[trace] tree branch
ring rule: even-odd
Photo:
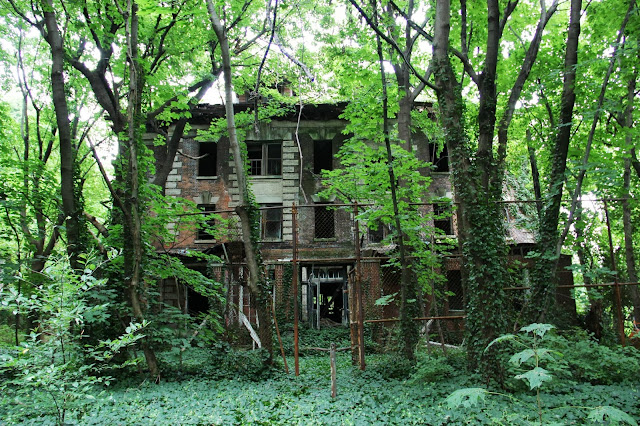
[[[586,170],[594,137],[604,101],[607,87],[617,59],[617,54],[619,47],[624,48],[624,41],[621,46],[620,42],[632,12],[635,8],[635,1],[631,1],[618,33],[611,56],[608,69],[603,81],[592,123],[584,153],[582,164],[576,183],[576,186],[572,198],[569,215],[559,240],[558,239],[557,253],[559,254],[573,222],[578,199],[581,195],[582,185],[586,174]]]
[[[356,0],[348,0],[354,6],[369,25],[372,30],[381,38],[391,46],[401,57],[403,61],[407,66],[413,75],[421,81],[425,85],[433,89],[433,90],[437,90],[436,86],[425,79],[422,75],[417,72],[408,59],[405,55],[403,51],[397,44],[394,40],[385,35],[366,13],[356,2]]]
[[[547,11],[544,5],[544,0],[541,0],[541,7],[540,18],[533,38],[528,49],[520,71],[512,88],[510,94],[505,110],[499,124],[498,133],[498,160],[501,164],[506,158],[508,131],[518,101],[538,54],[544,30],[551,17],[557,9],[558,0],[554,0],[551,6]]]
[[[462,63],[465,70],[472,80],[478,85],[479,80],[477,74],[470,63],[466,54],[450,46],[449,47],[449,51],[455,55]],[[394,9],[396,9],[411,27],[431,43],[433,43],[433,36],[425,32],[423,28],[412,20],[395,4],[393,0],[390,0],[390,5],[392,5]],[[431,86],[428,86],[433,88],[435,91],[435,88]],[[356,0],[350,0],[352,2]]]

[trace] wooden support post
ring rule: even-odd
[[[292,283],[294,318],[294,353],[295,375],[299,377],[299,336],[298,323],[299,319],[298,294],[298,268],[297,259],[298,255],[297,250],[298,235],[297,230],[297,208],[294,202],[292,208],[292,260],[293,266]]]
[[[330,358],[331,380],[331,397],[334,398],[337,396],[337,375],[336,356],[337,352],[342,351],[351,350],[352,348],[350,347],[336,348],[335,342],[331,344],[329,349],[316,347],[307,347],[306,350],[315,350],[325,352],[329,351]]]
[[[331,397],[334,398],[337,396],[337,379],[336,356],[336,347],[335,343],[331,343],[330,348],[330,357],[331,379]]]
[[[354,205],[355,239],[356,270],[357,308],[358,334],[359,358],[359,364],[362,371],[366,369],[364,341],[364,304],[362,286],[361,254],[360,247],[360,240],[359,221],[357,220],[358,212],[358,205],[357,201]]]

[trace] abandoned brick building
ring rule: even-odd
[[[374,304],[378,298],[399,291],[398,273],[392,268],[384,268],[388,247],[381,247],[385,229],[381,227],[374,231],[361,232],[356,240],[352,207],[331,208],[337,200],[320,198],[320,173],[340,166],[335,155],[347,138],[343,132],[346,122],[340,118],[345,104],[319,104],[293,108],[286,114],[259,125],[257,133],[252,124],[245,134],[249,164],[250,185],[261,210],[261,249],[268,276],[272,283],[277,310],[291,313],[291,266],[294,253],[294,235],[301,296],[301,319],[312,325],[348,323],[350,285],[356,260],[356,242],[365,297],[365,315],[369,318],[396,317],[398,308],[393,302],[383,307]],[[166,185],[166,194],[191,200],[204,212],[219,212],[220,217],[233,218],[233,209],[239,201],[235,170],[227,137],[204,141],[196,132],[207,129],[212,121],[225,116],[223,105],[200,105],[191,120],[192,131],[182,140]],[[237,226],[222,221],[212,227],[225,228],[213,235],[205,229],[182,228],[174,224],[175,243],[167,249],[179,256],[186,249],[217,255],[222,261],[214,265],[185,260],[190,267],[211,274],[226,287],[228,303],[225,313],[227,323],[257,322],[250,292],[244,283],[243,250]],[[432,181],[423,203],[431,196],[452,198],[446,151],[438,153],[425,136],[415,135],[413,148],[419,159],[434,163],[430,173]],[[454,253],[443,260],[448,294],[443,304],[446,314],[464,309],[459,258]],[[204,311],[208,300],[184,285],[167,279],[163,286],[163,300],[189,312]],[[508,226],[513,254],[520,258],[534,242],[531,234]],[[456,217],[444,217],[433,223],[445,235],[456,236]],[[235,105],[237,112],[249,110],[254,104],[240,103]],[[431,208],[440,211],[450,206],[434,203]],[[423,112],[430,113],[426,103]],[[297,213],[294,221],[294,206]]]

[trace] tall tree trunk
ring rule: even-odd
[[[64,51],[63,40],[58,25],[52,2],[48,0],[42,0],[43,5],[45,28],[42,32],[50,48],[52,60],[51,73],[52,98],[54,106],[60,146],[60,169],[61,183],[60,187],[63,211],[66,218],[67,250],[72,268],[79,269],[78,254],[85,248],[81,241],[82,208],[78,204],[74,173],[76,166],[76,151],[74,147],[69,117],[69,110],[66,97],[64,75]]]
[[[527,320],[534,322],[546,320],[548,311],[553,303],[556,284],[555,277],[559,255],[557,248],[559,236],[558,231],[558,223],[565,178],[567,156],[571,137],[573,110],[576,97],[575,93],[576,67],[578,59],[578,42],[580,31],[581,0],[571,0],[570,18],[565,55],[564,78],[559,125],[555,138],[549,189],[542,215],[537,243],[542,255],[537,259],[533,269],[532,286],[532,294],[525,311]]]
[[[146,293],[146,288],[142,274],[143,245],[140,191],[139,187],[141,179],[138,162],[138,146],[142,141],[140,130],[141,124],[141,90],[142,72],[138,56],[138,5],[133,1],[129,1],[125,13],[125,18],[127,22],[127,43],[129,66],[129,86],[127,116],[127,128],[126,139],[120,142],[122,146],[121,152],[126,152],[126,189],[127,195],[123,202],[123,211],[125,222],[125,262],[126,274],[129,278],[128,288],[130,301],[134,317],[141,322],[145,320],[146,304],[141,300],[140,293]],[[151,376],[157,380],[159,376],[159,370],[155,353],[145,337],[141,344],[149,370]]]
[[[630,156],[624,159],[623,188],[623,199],[622,203],[623,211],[623,219],[625,250],[625,257],[629,282],[638,282],[638,278],[633,243],[633,237],[634,229],[629,201],[631,197],[630,189],[631,183],[632,152],[629,152]],[[636,96],[636,86],[638,71],[637,68],[629,80],[627,87],[627,104],[624,113],[624,127],[626,128],[625,143],[627,147],[633,147],[633,134],[631,130],[634,124],[633,114],[634,108],[634,100]],[[634,320],[640,324],[640,292],[637,285],[632,285],[629,287],[634,307]]]
[[[240,220],[246,259],[249,272],[249,286],[256,299],[256,310],[260,323],[258,332],[262,345],[269,353],[268,363],[272,362],[273,354],[273,340],[270,310],[271,302],[268,291],[265,287],[265,280],[263,268],[260,261],[260,255],[258,243],[258,236],[252,231],[258,228],[259,212],[247,183],[246,168],[237,136],[233,105],[233,97],[230,52],[226,30],[219,18],[212,0],[206,0],[208,11],[212,26],[220,44],[223,67],[223,75],[225,83],[225,106],[229,139],[236,170],[240,204],[235,208]]]
[[[471,368],[482,367],[484,374],[500,379],[501,369],[495,358],[495,354],[483,351],[488,343],[506,330],[505,310],[506,298],[503,289],[506,277],[504,230],[500,207],[502,175],[493,162],[491,144],[495,123],[495,64],[497,59],[495,50],[486,64],[481,89],[484,93],[481,97],[481,111],[479,115],[480,135],[479,146],[475,162],[469,161],[472,157],[464,126],[464,106],[459,85],[456,80],[449,57],[450,4],[448,0],[437,1],[432,66],[436,83],[442,123],[451,160],[456,200],[458,204],[458,240],[463,255],[465,290],[467,305],[468,358]],[[493,12],[488,20],[493,39],[497,36],[495,9],[498,5],[492,2]]]
[[[638,277],[636,267],[636,263],[633,244],[633,236],[634,230],[631,209],[629,204],[630,192],[631,160],[625,157],[624,164],[624,197],[622,202],[623,212],[623,222],[625,249],[625,257],[627,269],[628,281],[634,283],[638,282]],[[634,317],[635,321],[640,322],[640,296],[637,285],[630,285],[629,289],[632,297]]]

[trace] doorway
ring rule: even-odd
[[[348,289],[346,277],[346,268],[343,266],[333,266],[317,267],[313,266],[308,279],[307,306],[307,310],[311,327],[318,329],[323,327],[348,324]]]

